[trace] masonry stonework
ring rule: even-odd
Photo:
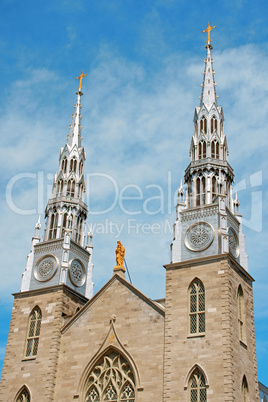
[[[258,388],[253,311],[252,277],[228,255],[220,255],[204,259],[200,259],[188,262],[167,265],[166,290],[165,348],[164,371],[164,401],[186,401],[189,396],[188,380],[193,369],[197,366],[201,368],[205,374],[207,385],[207,401],[228,401],[241,400],[241,389],[236,384],[242,384],[243,375],[246,375],[249,387],[249,400],[258,402]],[[189,299],[188,290],[190,285],[196,277],[203,282],[205,289],[205,299],[206,329],[205,334],[189,334]],[[246,319],[246,339],[244,343],[239,340],[237,294],[239,284],[243,287],[245,301]]]

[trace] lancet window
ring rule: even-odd
[[[58,196],[61,196],[63,192],[63,181],[61,178],[58,182],[58,188],[57,192]]]
[[[83,219],[80,215],[77,219],[77,227],[76,238],[76,242],[80,244],[81,240],[82,233],[83,223]]]
[[[70,166],[69,170],[70,172],[72,171],[76,172],[77,166],[77,160],[74,158],[73,157],[70,161]]]
[[[248,402],[248,386],[247,381],[245,376],[244,375],[242,382],[242,402]]]
[[[243,291],[241,285],[238,288],[237,296],[238,316],[238,321],[239,339],[244,342],[245,342],[245,315],[244,296]]]
[[[200,129],[201,133],[203,131],[206,135],[207,133],[207,118],[206,120],[205,116],[202,116],[201,120],[200,121]]]
[[[41,311],[39,307],[35,307],[33,311],[31,313],[29,319],[28,331],[27,336],[26,347],[25,356],[28,357],[36,356],[37,354],[39,341],[41,326],[42,315]]]
[[[63,173],[66,173],[67,169],[67,158],[64,158],[62,161],[61,170],[62,168]]]
[[[215,116],[214,115],[211,119],[211,134],[215,131],[213,130],[217,130],[217,120]]]
[[[190,402],[206,402],[207,400],[207,389],[204,375],[203,374],[199,368],[196,368],[192,374],[189,381],[189,398]]]
[[[50,240],[56,238],[57,232],[58,219],[58,215],[55,211],[55,213],[52,213],[50,220],[50,224],[49,235],[48,239]]]
[[[216,199],[217,193],[217,180],[215,176],[213,176],[212,179],[212,202]]]
[[[64,235],[65,229],[72,229],[73,220],[73,216],[71,213],[69,216],[68,212],[65,212],[63,216],[62,231],[62,238]]]
[[[79,168],[79,175],[81,176],[83,172],[83,161],[80,161]]]
[[[215,159],[219,159],[219,142],[217,140],[213,140],[211,143],[211,157]]]
[[[67,196],[72,197],[74,197],[75,193],[75,181],[72,179],[68,181],[67,186]]]
[[[206,202],[206,181],[204,176],[200,177],[199,176],[196,180],[196,204],[197,206],[204,205]]]
[[[205,332],[205,289],[203,284],[198,278],[189,286],[189,330],[190,334],[199,334]]]
[[[30,400],[30,393],[26,386],[24,386],[19,394],[18,399],[17,397],[16,402],[30,402],[31,398]]]
[[[83,184],[80,184],[79,187],[79,196],[82,200],[83,196]]]
[[[206,158],[206,142],[202,140],[199,142],[198,151],[198,155],[199,159]]]
[[[111,351],[110,353],[104,356],[92,370],[88,378],[85,402],[91,402],[95,401],[102,402],[106,401],[115,402],[135,402],[135,382],[133,373],[130,365],[121,355],[114,351]]]

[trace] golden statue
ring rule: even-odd
[[[121,242],[119,241],[117,241],[117,247],[115,252],[116,254],[116,263],[118,265],[114,268],[121,268],[125,269],[124,266],[125,249]]]
[[[75,79],[79,79],[80,81],[78,89],[79,90],[83,89],[82,88],[82,81],[83,77],[87,76],[87,74],[83,74],[83,72],[82,70],[80,76]]]
[[[216,26],[214,26],[212,27],[209,22],[208,25],[207,29],[203,30],[202,33],[207,32],[208,34],[208,38],[207,43],[210,43],[211,42],[210,33],[212,29],[216,28]]]

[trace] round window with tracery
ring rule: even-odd
[[[199,222],[190,226],[187,231],[185,235],[185,244],[188,249],[192,251],[202,251],[209,247],[212,243],[214,239],[215,234],[214,229],[212,225],[206,222]]]
[[[85,271],[84,267],[80,261],[75,259],[71,262],[69,269],[69,276],[72,283],[77,287],[79,287],[83,285],[85,281]]]
[[[48,255],[50,256],[45,256],[45,257],[38,261],[34,271],[34,275],[37,280],[42,282],[43,281],[47,281],[51,279],[54,275],[55,274],[57,269],[58,263],[56,259],[53,255]]]
[[[235,257],[233,258],[238,258],[239,254],[239,245],[238,238],[234,229],[230,227],[228,230],[229,240],[229,249],[230,253]]]

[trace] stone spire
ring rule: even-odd
[[[214,75],[215,73],[213,69],[213,60],[211,55],[211,51],[213,48],[211,44],[208,44],[205,46],[207,50],[207,55],[205,61],[204,59],[205,65],[205,67],[203,75],[203,83],[201,84],[202,88],[202,90],[200,100],[200,106],[205,105],[208,111],[214,103],[216,107],[217,105],[216,84],[214,80]]]
[[[231,187],[234,177],[233,171],[228,162],[228,146],[226,137],[224,133],[224,117],[222,107],[217,105],[217,98],[215,89],[214,72],[212,65],[213,61],[211,55],[212,46],[209,42],[205,47],[207,51],[207,57],[205,60],[205,66],[200,106],[195,108],[194,119],[194,133],[190,147],[190,164],[185,172],[185,181],[187,184],[187,203],[188,207],[193,207],[211,204],[219,194],[226,196],[226,204],[230,209],[232,208],[231,193]]]
[[[52,198],[48,202],[45,214],[47,221],[45,231],[44,240],[50,240],[63,237],[66,228],[71,229],[71,239],[83,246],[84,240],[84,226],[88,211],[84,202],[85,190],[85,184],[83,168],[86,155],[81,143],[81,131],[82,127],[80,123],[82,118],[80,111],[82,107],[81,102],[81,97],[83,94],[79,88],[77,94],[77,101],[75,105],[75,112],[72,116],[72,122],[69,127],[69,132],[66,144],[61,150],[60,155],[58,172],[55,176],[52,194]]]
[[[71,149],[75,146],[78,147],[81,147],[81,139],[82,141],[81,134],[81,128],[82,130],[81,122],[82,116],[80,112],[81,108],[82,108],[81,101],[81,96],[84,94],[80,91],[79,91],[75,94],[77,94],[77,100],[75,105],[74,106],[75,111],[73,115],[72,116],[72,122],[69,127],[69,133],[67,137],[67,143]]]
[[[40,219],[36,226],[36,232],[38,236],[33,238],[32,250],[29,255],[26,269],[22,280],[21,291],[25,291],[60,284],[66,285],[82,295],[90,298],[93,294],[93,287],[92,276],[93,272],[92,255],[92,232],[90,245],[86,240],[84,231],[88,210],[87,206],[84,202],[85,192],[84,165],[86,156],[81,141],[81,114],[82,78],[87,75],[81,71],[79,88],[76,93],[77,97],[75,108],[65,146],[61,148],[58,171],[55,175],[51,198],[48,201],[45,212],[46,221],[43,242],[39,239]]]
[[[208,32],[208,40],[205,47],[207,53],[203,80],[200,106],[195,108],[194,119],[194,132],[190,146],[190,163],[186,169],[184,179],[187,189],[185,204],[181,185],[179,191],[176,218],[174,226],[174,238],[171,248],[171,261],[175,262],[233,251],[233,255],[247,270],[247,257],[245,253],[241,217],[237,212],[239,208],[237,207],[238,201],[232,199],[232,185],[234,178],[233,170],[227,161],[229,154],[227,140],[224,131],[224,117],[222,107],[218,106],[214,78],[213,61],[211,53],[212,49],[210,31],[214,28],[209,25],[205,32]],[[239,251],[234,251],[235,240],[240,246]],[[231,247],[227,242],[231,241]]]

